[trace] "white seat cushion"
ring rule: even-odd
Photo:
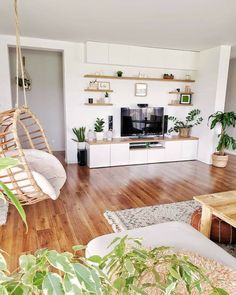
[[[21,168],[19,167],[10,168],[13,173],[18,173],[13,177],[15,177],[22,192],[26,193],[30,193],[35,191],[33,186],[32,186],[30,180],[29,182],[27,173]],[[48,195],[51,199],[56,200],[58,196],[56,191],[50,183],[44,176],[39,173],[35,171],[31,171],[32,175],[33,176],[35,181],[44,193]],[[1,180],[5,183],[6,183],[7,187],[15,194],[17,194],[17,193],[14,189],[14,187],[9,176],[6,176],[6,171],[0,171],[0,176],[4,176]]]
[[[39,173],[45,177],[50,183],[52,185],[56,192],[57,196],[59,196],[60,192],[60,191],[66,180],[66,174],[64,168],[58,159],[53,155],[44,151],[42,151],[35,149],[23,149],[23,152],[25,156],[26,161],[30,169]]]

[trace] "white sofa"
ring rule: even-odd
[[[188,224],[180,222],[168,222],[149,226],[132,230],[122,231],[123,232],[109,234],[98,237],[89,242],[86,251],[86,257],[89,257],[93,255],[98,255],[103,256],[107,254],[111,249],[106,247],[111,243],[114,238],[124,236],[128,234],[129,237],[138,238],[143,238],[143,244],[145,247],[168,246],[192,251],[197,253],[203,256],[208,258],[213,259],[235,270],[236,270],[236,259],[225,251],[220,247],[208,239],[203,235]]]

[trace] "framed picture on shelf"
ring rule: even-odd
[[[180,97],[180,104],[191,104],[191,94],[181,94]]]
[[[143,97],[147,96],[147,90],[148,86],[147,83],[136,83],[135,86],[135,96]]]
[[[105,90],[110,90],[110,82],[98,82],[98,90],[102,90],[107,91]]]

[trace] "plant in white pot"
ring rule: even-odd
[[[197,125],[202,124],[200,123],[204,120],[203,119],[202,117],[199,117],[201,111],[198,109],[194,109],[188,113],[185,119],[185,121],[182,121],[173,116],[170,116],[168,119],[174,123],[173,127],[172,127],[167,131],[170,133],[174,131],[177,132],[179,132],[179,136],[182,137],[189,137],[191,128]]]
[[[96,135],[96,139],[99,140],[103,140],[104,134],[104,127],[105,123],[104,119],[97,118],[94,126],[94,130]]]
[[[222,167],[220,168],[226,167],[226,166],[228,162],[228,155],[225,154],[225,150],[230,149],[230,148],[234,150],[236,149],[236,140],[231,136],[227,133],[227,128],[236,126],[236,113],[234,112],[223,112],[219,111],[215,113],[211,115],[210,115],[208,120],[211,124],[210,125],[210,129],[215,129],[213,128],[220,127],[221,130],[219,135],[218,133],[218,144],[216,148],[216,152],[212,155],[212,165],[216,167]]]
[[[76,137],[76,139],[71,139],[74,140],[76,143],[77,141],[77,146],[79,150],[84,150],[86,146],[85,134],[86,128],[87,127],[81,127],[77,128],[73,128],[72,130]]]

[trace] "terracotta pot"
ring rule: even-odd
[[[180,128],[179,131],[179,136],[181,137],[185,137],[186,138],[190,137],[190,128]]]
[[[212,156],[212,165],[215,167],[223,168],[227,166],[228,160],[228,155],[219,155],[218,153],[214,153]]]

